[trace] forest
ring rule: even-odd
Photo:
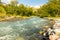
[[[31,6],[26,6],[23,4],[19,4],[18,1],[12,1],[8,4],[7,4],[0,2],[0,18],[4,18],[14,16],[26,16],[27,17],[34,16],[43,17],[41,18],[46,17],[60,17],[60,0],[48,0],[48,2],[38,8],[30,7]]]

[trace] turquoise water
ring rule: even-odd
[[[0,22],[0,40],[15,40],[19,37],[23,37],[24,40],[28,40],[32,38],[30,37],[33,37],[35,35],[46,26],[50,26],[50,24],[49,20],[40,18],[38,17],[31,17],[28,19],[18,21],[10,22]]]

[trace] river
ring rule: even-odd
[[[29,39],[33,40],[33,36],[34,38],[36,34],[40,31],[47,26],[48,27],[50,27],[51,24],[49,20],[47,19],[45,19],[37,17],[30,17],[30,18],[23,20],[11,21],[13,22],[10,21],[9,23],[8,21],[4,22],[0,22],[0,40],[31,40]]]

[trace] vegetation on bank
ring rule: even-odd
[[[46,17],[60,17],[60,0],[48,0],[48,2],[42,6],[39,7],[41,8],[36,8],[28,6],[26,6],[22,4],[19,4],[18,6],[18,1],[12,1],[8,4],[6,4],[0,3],[0,19],[9,18],[13,16],[16,17],[16,16],[20,16],[24,17],[22,16],[27,17],[33,16]]]

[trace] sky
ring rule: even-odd
[[[23,4],[28,6],[32,6],[37,7],[42,5],[46,3],[47,2],[49,1],[47,0],[18,0],[19,4]],[[9,1],[11,0],[2,0],[2,2],[7,3],[11,2]]]

